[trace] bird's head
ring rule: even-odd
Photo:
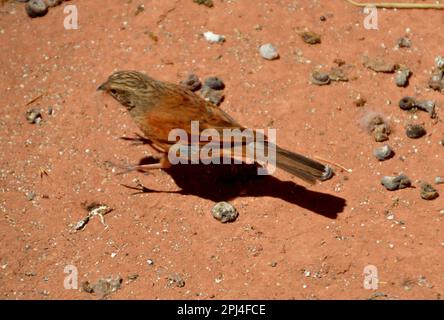
[[[137,106],[140,99],[150,88],[149,83],[153,80],[141,72],[133,71],[117,71],[109,76],[108,80],[99,86],[97,90],[103,91],[109,94],[124,106],[130,111]]]

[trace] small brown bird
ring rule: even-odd
[[[200,133],[206,129],[214,129],[222,135],[223,129],[245,129],[230,116],[218,107],[205,100],[182,85],[158,81],[140,72],[134,71],[119,71],[112,74],[105,83],[99,86],[97,90],[105,91],[125,107],[150,143],[159,153],[154,156],[160,163],[138,166],[136,168],[150,169],[167,168],[171,165],[168,159],[168,152],[172,145],[176,144],[176,141],[169,141],[168,136],[172,129],[183,129],[190,137],[192,133],[191,126],[191,121],[198,121]],[[299,154],[274,146],[276,150],[276,166],[312,184],[317,180],[325,180],[331,178],[332,172],[330,167]],[[272,143],[265,141],[266,146]],[[258,136],[257,131],[253,134]]]

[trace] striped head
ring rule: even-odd
[[[153,86],[157,81],[140,72],[134,71],[117,71],[109,76],[108,80],[99,86],[97,89],[105,92],[109,94],[124,106],[130,111],[137,106],[142,104],[144,97],[147,97],[155,89]]]

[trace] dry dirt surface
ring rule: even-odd
[[[426,202],[420,196],[421,182],[429,182],[443,195],[443,185],[434,185],[434,178],[444,174],[443,93],[427,88],[436,56],[444,55],[444,10],[378,10],[378,30],[364,28],[364,10],[341,0],[215,1],[212,8],[186,0],[117,0],[97,1],[73,0],[51,9],[45,16],[32,19],[26,15],[23,2],[7,1],[0,7],[0,86],[2,115],[0,119],[0,293],[1,299],[442,299],[444,292],[444,196]],[[256,177],[222,166],[184,165],[145,174],[136,171],[118,175],[116,165],[135,164],[154,151],[147,145],[135,145],[120,137],[135,137],[140,131],[119,103],[95,90],[114,70],[140,70],[161,81],[178,82],[192,72],[203,78],[216,75],[225,81],[225,100],[220,106],[247,128],[275,128],[280,146],[311,156],[316,156],[352,170],[346,171],[332,165],[337,174],[330,180],[309,186],[279,169],[273,176]],[[393,158],[380,162],[372,154],[379,145],[362,125],[363,119],[373,112],[381,113],[392,126],[388,144],[396,151]],[[408,87],[396,87],[393,73],[377,73],[363,66],[364,55],[409,67],[412,73]],[[309,82],[313,69],[328,70],[342,63],[350,80],[319,86]],[[432,119],[426,112],[401,111],[397,102],[404,96],[435,100],[438,118]],[[236,222],[223,224],[212,217],[211,210],[218,201],[229,201],[240,212]],[[412,187],[390,192],[380,184],[381,176],[405,173],[412,181]],[[88,214],[85,207],[93,203],[104,204],[113,209],[102,217],[93,215],[83,229],[75,231],[74,226]],[[65,5],[77,6],[78,29],[64,29]],[[423,123],[428,133],[415,141],[405,135],[406,124]],[[269,42],[277,48],[280,58],[271,62],[260,57],[259,46]],[[300,35],[305,29],[321,35],[321,44],[305,44]],[[224,43],[211,44],[201,35],[208,30],[226,37]],[[41,111],[41,122],[33,125],[26,120],[26,111],[33,108]],[[399,37],[409,37],[411,48],[396,48]],[[141,194],[122,185],[146,187]],[[363,106],[354,105],[359,95],[367,101]],[[114,284],[102,280],[114,276]],[[77,269],[78,290],[73,280]]]

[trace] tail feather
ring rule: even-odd
[[[331,171],[330,167],[326,166],[321,163],[311,159],[299,154],[294,153],[276,146],[276,167],[286,171],[289,173],[298,177],[309,183],[314,184],[318,180],[325,180],[331,177]]]

